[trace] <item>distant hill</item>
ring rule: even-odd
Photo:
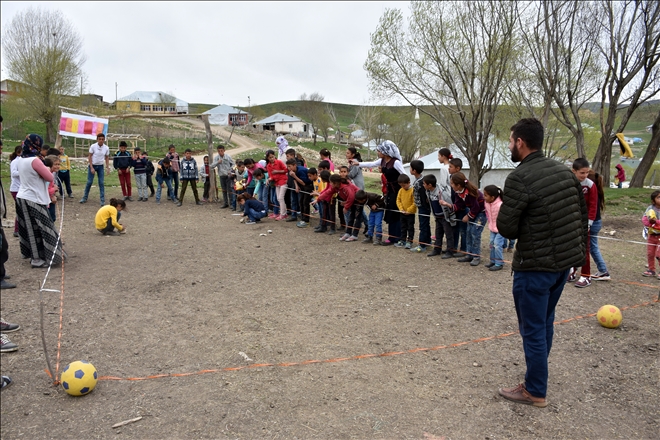
[[[600,102],[590,102],[584,104],[581,108],[586,109],[594,113],[598,113],[600,110]],[[660,99],[658,100],[650,100],[641,105],[640,109],[647,107],[655,106],[660,104]],[[620,104],[618,108],[624,108],[628,106],[624,104]],[[606,103],[606,108],[609,107]]]

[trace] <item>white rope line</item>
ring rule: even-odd
[[[55,246],[55,250],[61,243],[61,234],[63,226],[64,212],[64,198],[62,198],[61,209],[59,221],[59,227],[57,241]],[[47,270],[42,282],[41,286],[40,291],[53,291],[55,290],[45,289],[44,288],[50,273],[56,253],[54,251],[49,262]],[[63,264],[65,252],[64,249],[61,249],[61,264]],[[61,183],[59,176],[54,178]],[[56,185],[56,181],[55,179],[51,185]]]

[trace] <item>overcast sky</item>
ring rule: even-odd
[[[83,68],[88,80],[85,92],[102,95],[106,102],[114,102],[116,95],[120,98],[136,91],[159,91],[171,93],[186,102],[248,106],[248,97],[252,105],[295,100],[303,93],[318,92],[325,96],[325,102],[360,104],[370,102],[367,76],[363,67],[370,45],[370,33],[374,32],[380,18],[388,7],[400,9],[407,15],[410,2],[193,2],[23,2],[1,1],[0,8],[2,29],[9,24],[17,12],[33,7],[60,10],[78,32],[84,42],[86,61]],[[7,80],[8,74],[3,59],[1,78]]]

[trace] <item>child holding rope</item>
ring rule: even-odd
[[[318,196],[319,200],[329,202],[334,194],[337,194],[338,198],[343,201],[343,214],[348,219],[351,209],[355,202],[355,195],[358,190],[357,187],[346,179],[337,174],[330,175],[330,184],[326,190]],[[357,236],[346,233],[339,240],[348,242],[357,241]]]
[[[490,232],[490,262],[485,266],[491,271],[498,271],[502,269],[504,264],[503,257],[503,252],[504,238],[499,233],[497,227],[497,219],[502,201],[502,190],[498,187],[494,185],[489,185],[484,188],[485,210]]]
[[[268,181],[275,184],[276,197],[278,204],[275,206],[278,210],[278,215],[274,218],[277,220],[283,220],[287,218],[285,196],[287,188],[288,169],[282,160],[277,159],[273,150],[268,150],[266,154]]]
[[[481,237],[483,229],[487,222],[485,210],[483,193],[460,172],[457,172],[450,177],[450,185],[456,194],[455,201],[453,205],[444,200],[438,201],[441,205],[453,208],[454,212],[458,213],[467,211],[467,214],[463,216],[462,222],[467,224],[466,255],[456,261],[461,262],[470,262],[471,267],[480,265],[481,243]]]

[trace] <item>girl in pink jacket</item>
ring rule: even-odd
[[[488,226],[490,231],[490,263],[485,266],[489,268],[489,271],[497,271],[501,270],[504,264],[503,257],[503,253],[504,237],[498,233],[497,224],[497,218],[502,202],[502,190],[498,187],[494,185],[489,185],[484,188],[485,211],[488,222]]]

